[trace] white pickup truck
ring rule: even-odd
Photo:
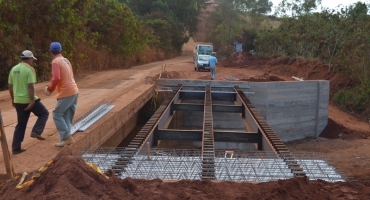
[[[194,55],[194,60],[197,55],[211,55],[213,51],[214,47],[213,49],[213,44],[211,43],[199,42],[198,41],[195,45],[193,53]]]
[[[194,51],[194,58],[193,56],[194,62],[194,68],[196,71],[203,70],[210,70],[209,65],[209,56],[212,55],[213,49],[213,45],[212,43],[198,42],[195,44]]]

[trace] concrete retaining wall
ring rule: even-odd
[[[249,84],[251,93],[246,93],[247,96],[254,105],[263,116],[282,141],[288,141],[300,139],[308,137],[318,137],[327,124],[328,115],[329,93],[329,81],[300,81],[298,82],[278,82],[260,83],[252,82]]]
[[[152,98],[154,91],[156,85],[142,85],[124,94],[113,101],[112,104],[116,106],[112,110],[105,115],[84,132],[81,133],[82,137],[77,139],[75,144],[71,146],[74,154],[78,155],[82,149],[83,150],[87,149],[94,150],[102,145],[109,146],[119,144],[122,140],[125,137],[132,131],[136,124],[137,116],[138,111]]]
[[[264,82],[228,82],[201,80],[167,80],[159,79],[156,84],[163,85],[175,85],[180,84],[192,86],[204,86],[209,84],[213,87],[223,86],[224,87],[233,87],[237,84],[243,90],[246,95],[258,110],[281,140],[285,142],[310,137],[318,137],[327,124],[328,116],[329,94],[329,81],[325,80],[311,81],[304,81]],[[199,117],[193,115],[192,118],[197,121]],[[196,123],[193,120],[185,123]],[[234,128],[238,128],[237,123]],[[213,122],[219,124],[216,120]],[[186,121],[184,115],[184,121]]]

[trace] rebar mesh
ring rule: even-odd
[[[291,155],[295,158],[296,158],[297,163],[302,167],[307,176],[310,180],[315,180],[319,179],[331,182],[340,181],[345,181],[343,177],[338,173],[337,169],[332,166],[330,166],[322,155],[317,153],[291,153]]]
[[[118,159],[126,154],[127,148],[106,148],[102,147],[93,152],[82,152],[82,158],[87,162],[92,162],[105,172],[110,169],[115,168],[120,168],[120,178],[124,178],[129,177],[137,179],[151,179],[174,180],[201,180],[202,167],[201,150],[175,149],[160,149],[154,148],[149,151],[145,149],[140,151],[130,159],[130,162],[125,165],[116,165]],[[293,178],[293,174],[282,158],[277,158],[273,152],[250,152],[237,150],[233,152],[232,158],[225,156],[225,151],[217,150],[215,153],[215,172],[216,180],[241,182],[245,181],[252,182],[263,182]],[[293,155],[297,161],[302,167],[310,180],[315,180],[320,179],[330,182],[345,181],[335,168],[331,166],[318,153],[294,153]]]

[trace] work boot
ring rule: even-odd
[[[75,142],[72,136],[71,135],[69,136],[64,140],[60,142],[55,144],[56,147],[62,147],[70,145],[74,143]]]
[[[33,138],[35,138],[39,140],[44,140],[46,139],[42,136],[33,132],[32,132],[30,136]]]
[[[13,155],[19,154],[24,152],[27,150],[25,149],[22,149],[18,150],[14,150],[12,151]]]

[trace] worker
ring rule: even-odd
[[[72,121],[76,110],[79,90],[76,83],[74,78],[73,69],[70,61],[61,54],[62,50],[62,45],[58,42],[52,42],[50,45],[50,53],[54,56],[51,62],[52,70],[52,79],[49,85],[45,86],[44,93],[49,96],[55,89],[56,92],[57,103],[53,112],[53,119],[58,132],[60,136],[60,142],[56,143],[55,146],[62,147],[70,145],[75,142],[71,135]]]
[[[214,56],[216,56],[216,52],[212,52],[212,54],[209,58],[209,62],[211,75],[211,80],[214,80],[216,76],[216,70],[217,58]]]
[[[33,53],[29,50],[22,51],[21,58],[22,62],[13,67],[10,72],[8,79],[8,85],[9,91],[12,101],[12,106],[16,109],[17,115],[17,124],[14,131],[12,145],[12,154],[18,154],[23,152],[27,150],[21,147],[21,143],[23,142],[26,129],[29,118],[31,111],[36,117],[37,115],[37,120],[32,129],[30,136],[39,140],[46,140],[41,134],[43,133],[47,119],[48,121],[49,112],[41,102],[39,98],[35,94],[35,90],[34,85],[36,82],[36,75],[35,70],[32,66],[34,60],[37,60]]]

